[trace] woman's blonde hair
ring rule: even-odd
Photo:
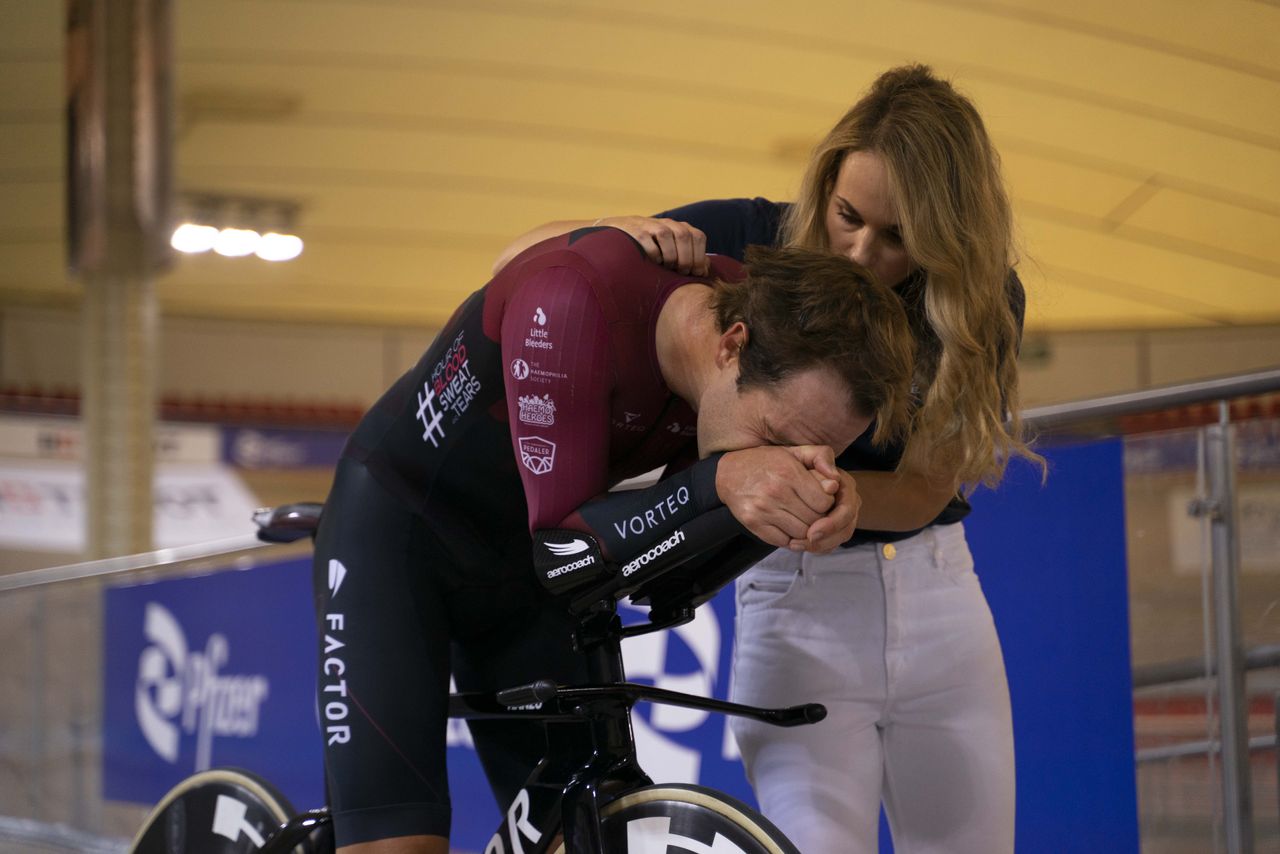
[[[898,211],[905,250],[919,270],[898,286],[918,337],[916,385],[920,403],[900,469],[971,484],[996,485],[1012,455],[1043,462],[1024,442],[1018,410],[1017,352],[1020,330],[1012,306],[1008,272],[1015,260],[1011,210],[1001,175],[999,157],[973,104],[924,65],[913,65],[887,70],[814,149],[799,195],[782,222],[781,240],[784,245],[827,249],[826,209],[842,163],[849,152],[869,151],[882,157]]]

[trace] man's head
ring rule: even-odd
[[[737,283],[718,282],[711,303],[720,333],[716,358],[717,375],[699,400],[699,446],[702,454],[766,444],[827,444],[839,453],[876,419],[875,441],[882,441],[903,434],[908,423],[914,358],[913,340],[900,298],[847,259],[826,253],[792,248],[767,250],[754,247],[747,255],[747,279]]]

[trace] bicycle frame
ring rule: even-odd
[[[485,847],[484,854],[546,854],[563,834],[566,854],[604,854],[600,809],[613,798],[653,783],[638,763],[630,711],[637,701],[645,700],[752,718],[779,726],[794,726],[822,721],[827,711],[817,703],[779,709],[765,709],[625,682],[621,640],[692,621],[696,607],[759,556],[751,548],[717,554],[715,572],[702,571],[701,585],[692,578],[682,579],[680,596],[650,610],[649,621],[624,627],[617,613],[617,600],[640,586],[617,574],[568,599],[568,608],[578,618],[572,645],[586,658],[588,685],[560,687],[546,680],[495,692],[458,693],[450,696],[449,717],[471,719],[518,719],[546,721],[548,747],[543,759],[503,813],[502,822]],[[313,534],[321,505],[295,504],[260,513],[261,539],[286,543]],[[330,820],[326,809],[296,815],[267,840],[260,854],[287,854]]]
[[[566,854],[604,854],[600,809],[614,798],[653,782],[639,765],[630,712],[636,702],[645,700],[749,717],[784,727],[814,723],[825,717],[825,709],[815,703],[781,709],[763,709],[626,682],[621,649],[621,639],[678,625],[692,618],[692,609],[679,610],[658,621],[623,627],[613,599],[601,601],[582,619],[572,641],[587,659],[589,685],[561,687],[546,681],[496,692],[459,693],[450,696],[449,717],[472,719],[521,719],[547,722],[547,754],[503,813],[501,823],[485,847],[484,854],[547,854],[563,836]],[[261,854],[286,854],[329,818],[323,809],[297,816],[269,839]]]

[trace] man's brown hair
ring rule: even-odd
[[[845,258],[808,249],[751,247],[747,254],[747,276],[742,282],[718,282],[711,305],[722,333],[739,320],[748,328],[747,340],[739,356],[739,387],[766,386],[813,367],[829,367],[843,380],[850,403],[857,413],[876,418],[873,441],[880,443],[906,434],[911,415],[911,386],[915,360],[914,341],[901,299],[890,289],[875,282],[869,272]]]

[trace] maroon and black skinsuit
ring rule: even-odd
[[[554,238],[527,250],[460,307],[429,349],[374,405],[351,436],[328,499],[316,543],[315,576],[321,639],[319,713],[338,845],[409,834],[448,834],[450,810],[445,770],[446,701],[451,673],[460,690],[494,690],[548,677],[567,684],[585,679],[578,656],[570,650],[566,610],[534,578],[531,532],[551,528],[592,534],[606,558],[621,565],[651,549],[687,521],[721,507],[714,484],[717,457],[696,461],[696,414],[668,389],[660,373],[654,341],[658,315],[667,297],[684,283],[707,282],[651,264],[630,236],[599,227]],[[507,722],[472,722],[471,731],[501,803],[513,796],[545,748],[540,730]],[[583,563],[586,540],[571,535],[537,546],[553,550],[564,574]],[[648,489],[609,493],[611,485],[666,465],[666,477]],[[737,262],[713,257],[716,278],[741,276]]]

